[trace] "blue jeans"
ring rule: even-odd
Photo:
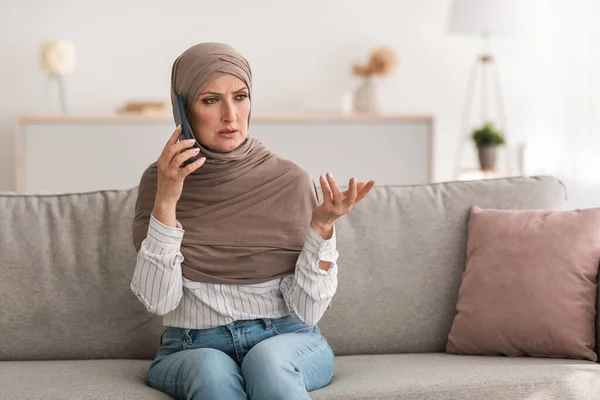
[[[146,385],[168,394],[176,399],[225,399],[229,400],[246,399],[283,399],[287,400],[310,399],[308,392],[326,386],[332,378],[334,366],[334,353],[317,326],[311,327],[292,317],[288,316],[280,319],[262,319],[237,321],[220,327],[199,330],[169,327],[162,333],[161,344],[149,368]]]

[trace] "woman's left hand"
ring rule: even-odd
[[[348,186],[348,190],[341,192],[332,175],[329,173],[325,176],[320,176],[320,183],[323,193],[324,201],[320,205],[313,209],[311,225],[320,235],[326,239],[333,234],[333,224],[336,219],[346,214],[360,201],[367,195],[374,185],[375,181],[363,182],[356,182],[355,178],[351,178]]]

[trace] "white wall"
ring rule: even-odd
[[[168,99],[170,66],[175,57],[192,44],[203,41],[220,41],[230,43],[249,59],[254,73],[254,113],[330,111],[339,109],[342,94],[351,84],[350,65],[364,60],[375,45],[388,45],[396,49],[400,58],[399,68],[386,82],[384,96],[385,112],[433,114],[436,119],[435,177],[438,181],[452,178],[453,157],[457,141],[468,69],[481,44],[475,39],[448,35],[445,30],[450,0],[307,0],[300,2],[259,0],[251,1],[240,0],[212,2],[195,0],[164,1],[120,0],[91,1],[71,0],[0,0],[0,190],[14,190],[14,127],[17,114],[38,112],[45,77],[39,66],[38,49],[41,41],[56,38],[74,40],[78,53],[78,66],[75,74],[69,78],[69,101],[72,113],[110,113],[128,99]],[[594,107],[591,84],[596,82],[592,76],[594,56],[588,52],[593,48],[589,28],[597,13],[591,1],[535,0],[531,21],[536,27],[532,36],[525,38],[501,38],[492,43],[499,62],[511,138],[542,142],[551,137],[550,146],[564,150],[565,140],[576,130],[587,136]],[[375,151],[378,143],[369,143]],[[71,151],[94,151],[78,148]]]

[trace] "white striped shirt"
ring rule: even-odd
[[[295,273],[263,283],[246,285],[212,284],[192,281],[182,276],[181,263],[184,258],[180,250],[181,243],[184,233],[181,224],[177,221],[177,229],[163,224],[151,215],[147,236],[141,245],[130,287],[133,292],[149,312],[163,316],[163,324],[167,326],[197,329],[204,329],[228,324],[237,320],[245,320],[261,318],[279,318],[291,314],[309,325],[316,325],[328,307],[337,289],[337,257],[335,229],[332,238],[326,240],[310,227],[303,248],[298,258]],[[319,260],[333,262],[326,272],[318,267]]]

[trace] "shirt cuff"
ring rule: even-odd
[[[184,232],[181,224],[177,220],[176,223],[177,227],[176,228],[168,226],[164,224],[151,215],[147,234],[149,238],[158,242],[165,245],[181,245],[182,240]]]
[[[339,253],[338,254],[336,247],[337,245],[336,240],[336,229],[334,224],[333,229],[333,233],[331,239],[325,239],[318,234],[311,226],[308,232],[306,241],[308,249],[312,252],[318,255],[319,260],[331,262],[336,264]]]

